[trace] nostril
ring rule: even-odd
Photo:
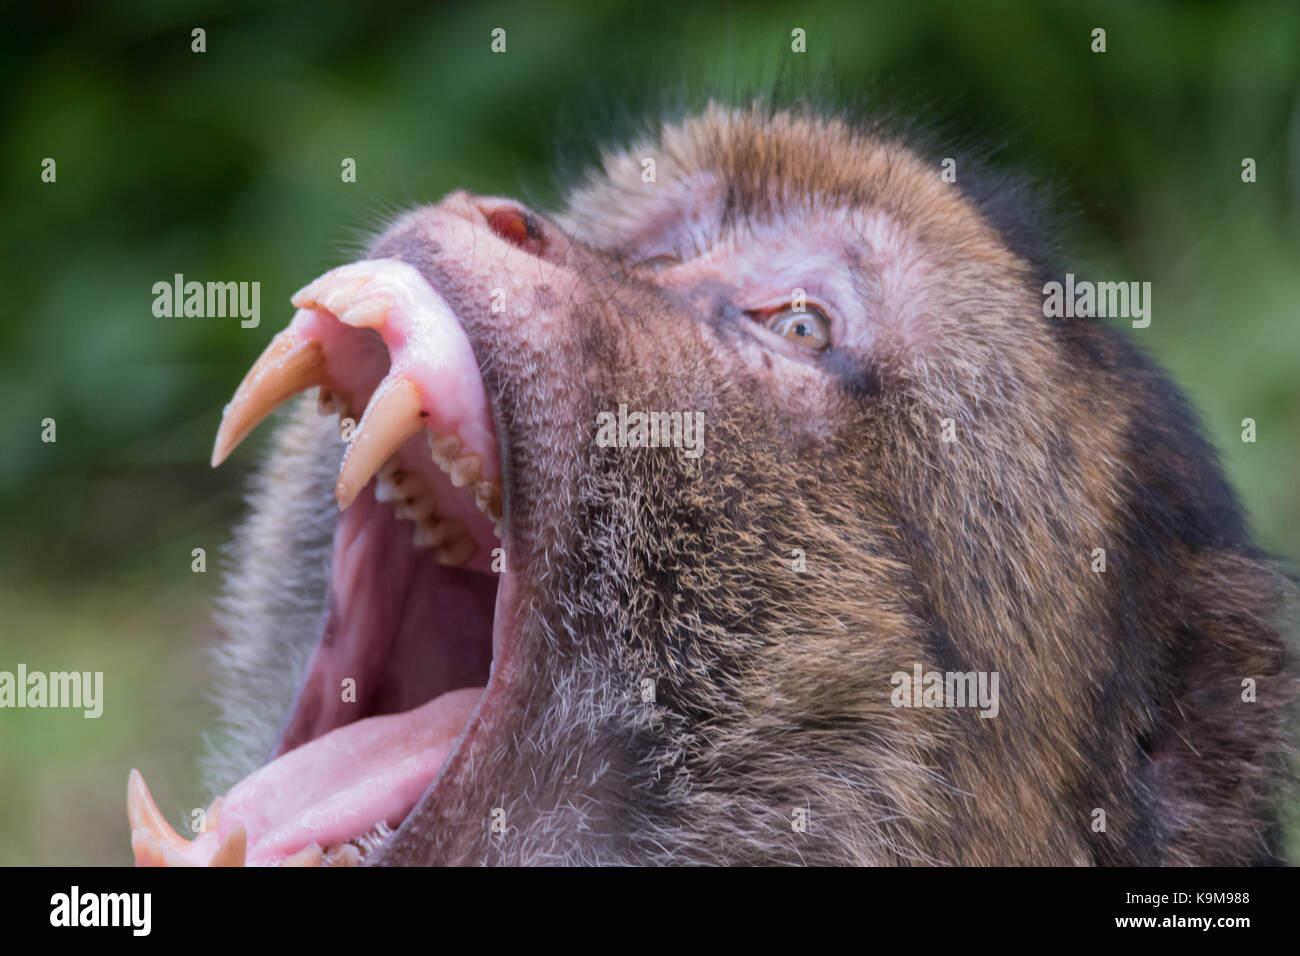
[[[497,236],[524,250],[537,254],[544,248],[545,239],[540,220],[533,213],[514,205],[500,205],[491,207],[481,207],[488,225]]]

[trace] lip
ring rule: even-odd
[[[464,764],[471,747],[511,717],[505,697],[520,624],[519,581],[495,557],[506,554],[511,500],[510,453],[498,407],[487,398],[481,363],[459,316],[420,272],[397,260],[374,260],[334,269],[293,298],[300,311],[254,366],[226,410],[213,459],[218,463],[287,393],[319,385],[323,395],[343,396],[344,418],[364,408],[341,467],[337,491],[340,502],[324,624],[272,759],[213,804],[211,829],[189,842],[167,827],[139,775],[133,771],[127,801],[137,862],[145,865],[354,864],[379,851],[416,808],[437,799],[440,782]],[[376,359],[375,330],[388,350],[387,369]],[[405,519],[416,521],[415,536],[402,546]],[[454,449],[439,458],[439,442],[456,435]],[[497,524],[477,519],[465,501]],[[447,541],[453,524],[464,536]]]

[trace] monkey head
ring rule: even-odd
[[[198,840],[184,841],[164,824],[137,773],[129,784],[133,845],[140,863],[1074,863],[1243,862],[1264,857],[1289,684],[1277,619],[1289,586],[1248,540],[1235,501],[1182,399],[1145,358],[1098,321],[1044,318],[1041,265],[998,213],[998,200],[965,191],[903,143],[812,111],[712,107],[605,161],[554,216],[462,191],[397,219],[362,260],[331,271],[293,297],[298,312],[249,372],[223,416],[214,464],[284,400],[313,387],[326,419],[300,403],[280,430],[257,480],[224,600],[223,696],[230,747],[217,754],[224,792]],[[898,685],[914,671],[993,676],[997,699],[984,708],[918,706]]]

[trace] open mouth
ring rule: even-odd
[[[214,801],[199,837],[187,841],[168,826],[136,770],[128,785],[128,810],[137,865],[352,865],[377,848],[414,808],[456,749],[482,725],[474,717],[489,693],[505,645],[511,587],[501,581],[502,472],[494,422],[476,357],[453,311],[415,268],[395,260],[374,260],[345,265],[322,276],[292,298],[299,312],[256,361],[225,411],[213,454],[214,467],[273,409],[302,390],[318,387],[321,412],[338,415],[345,450],[335,491],[342,513],[336,525],[323,629],[272,760]]]

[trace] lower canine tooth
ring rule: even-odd
[[[174,831],[166,821],[153,799],[140,772],[133,769],[129,775],[128,786],[128,816],[133,832],[138,831],[144,833],[149,839],[149,846],[161,852],[163,848],[169,848],[174,851],[183,851],[189,847],[189,842]]]
[[[246,843],[246,834],[243,827],[238,827],[227,837],[214,854],[208,864],[209,867],[241,867],[245,865]]]

